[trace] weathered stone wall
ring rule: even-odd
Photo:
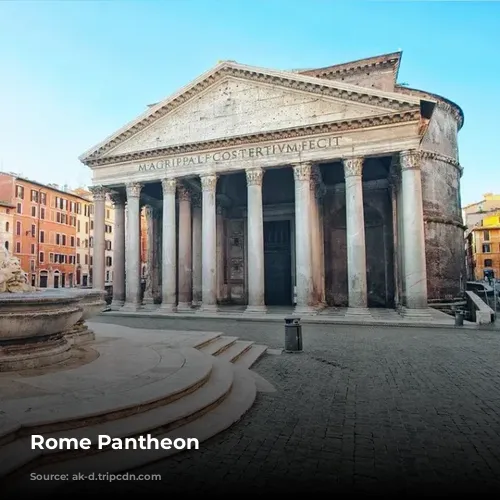
[[[457,142],[458,126],[456,118],[447,105],[437,105],[429,123],[429,127],[421,145],[423,153],[422,162],[422,185],[425,228],[428,293],[429,301],[449,300],[460,295],[460,275],[465,276],[464,239],[462,224],[460,193],[460,171],[458,165],[458,147]]]
[[[365,238],[368,294],[368,302],[370,307],[392,307],[394,303],[394,294],[392,209],[387,187],[380,189],[364,189]],[[329,190],[324,200],[325,268],[326,292],[327,305],[339,307],[348,307],[347,251],[346,228],[345,193],[343,189],[334,189]]]

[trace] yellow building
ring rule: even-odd
[[[481,280],[489,276],[500,279],[500,211],[487,215],[478,223],[468,231],[468,239],[467,252],[469,268],[471,269],[469,279]]]
[[[93,248],[94,212],[93,198],[92,194],[89,190],[82,188],[78,188],[72,192],[89,201],[86,203],[82,203],[82,209],[77,218],[77,285],[86,286],[90,286],[92,282]],[[112,286],[113,274],[113,241],[114,215],[113,206],[110,200],[107,199],[105,209],[105,237],[106,241],[105,264],[105,286]]]
[[[13,213],[16,207],[7,202],[0,200],[0,245],[4,246],[9,252],[13,253],[13,229],[14,225],[13,222]]]

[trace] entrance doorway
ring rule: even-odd
[[[53,287],[55,288],[59,288],[59,275],[55,274],[54,277],[54,283]]]
[[[279,220],[275,221],[264,221],[264,258],[265,280],[265,304],[270,306],[275,305],[292,305],[292,283],[291,260],[291,229],[289,220]]]

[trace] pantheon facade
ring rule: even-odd
[[[104,287],[105,241],[104,200],[111,197],[115,211],[113,307],[128,310],[149,308],[167,312],[191,310],[214,311],[223,304],[243,305],[248,313],[261,313],[271,306],[293,306],[298,314],[312,314],[326,307],[348,308],[348,313],[361,314],[374,307],[395,308],[409,314],[424,312],[432,303],[453,301],[460,294],[464,262],[460,191],[461,167],[458,160],[457,134],[463,124],[463,111],[454,103],[438,95],[396,84],[402,54],[398,52],[318,69],[281,71],[248,66],[225,60],[161,102],[148,106],[145,112],[79,158],[92,169],[95,206],[94,245],[94,287]],[[145,209],[148,232],[148,261],[145,292],[142,288],[140,244],[140,212]]]

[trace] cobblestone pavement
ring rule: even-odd
[[[146,474],[161,473],[162,481],[125,482],[108,485],[115,492],[152,493],[161,489],[164,493],[191,492],[215,493],[298,492],[320,492],[359,491],[371,494],[388,493],[438,495],[442,493],[480,493],[500,491],[500,377],[499,366],[500,336],[497,331],[423,330],[417,328],[328,326],[317,325],[304,330],[304,352],[299,354],[267,355],[253,368],[276,387],[277,393],[260,393],[256,403],[243,420],[227,431],[202,444],[201,450],[178,455],[134,472]],[[147,325],[141,320],[145,328],[164,328],[213,330],[278,347],[283,344],[283,329],[274,324],[214,320],[209,322],[152,320]],[[107,491],[107,484],[77,483],[78,492]],[[114,319],[110,322],[136,327],[140,324],[132,318]],[[68,485],[62,490],[68,493],[76,487]]]

